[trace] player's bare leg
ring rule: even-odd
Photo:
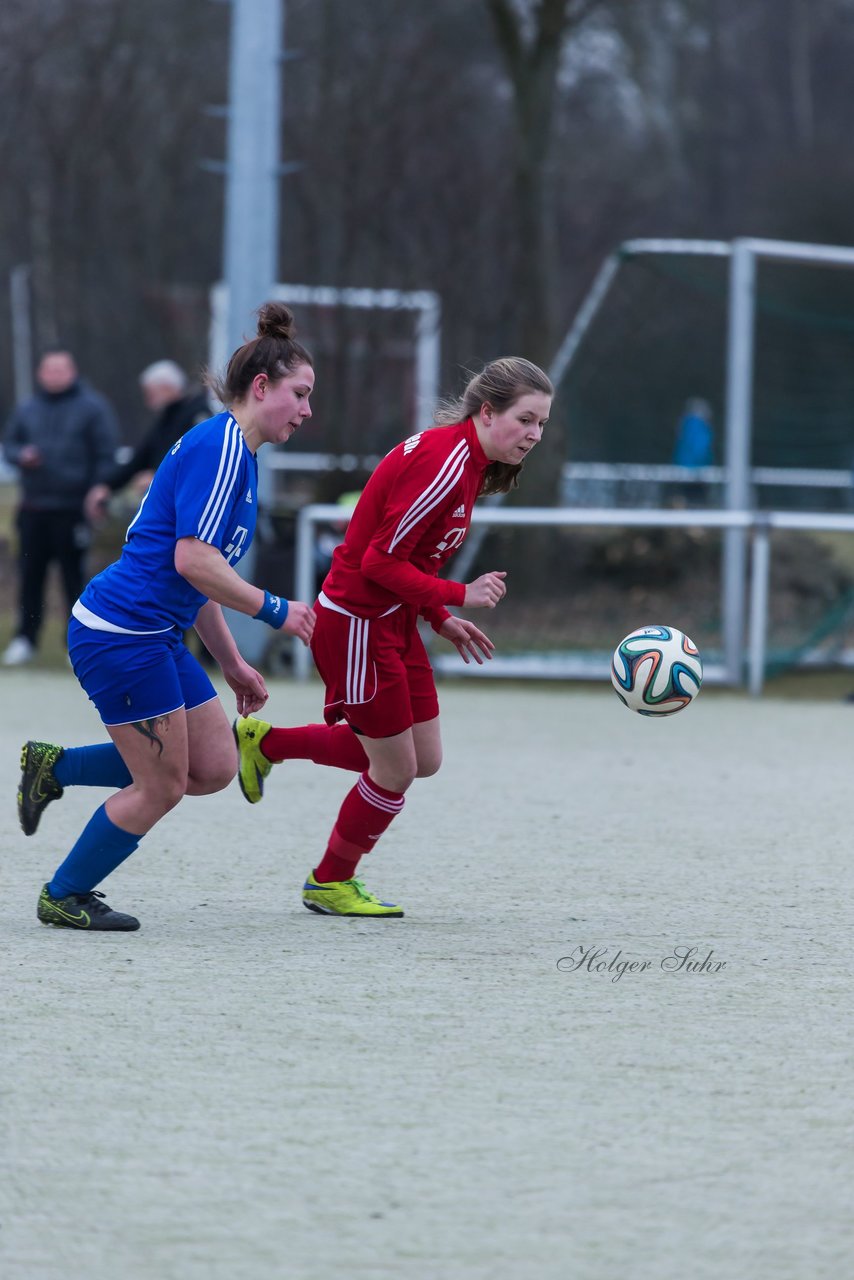
[[[215,698],[186,712],[188,741],[188,773],[186,794],[196,796],[211,794],[228,787],[237,772],[237,753],[230,723],[219,698]]]
[[[125,830],[144,834],[180,801],[187,791],[189,767],[189,744],[186,712],[181,708],[166,715],[130,724],[106,726],[132,777],[131,784],[108,799],[106,809],[111,821]]]
[[[423,778],[435,775],[441,767],[443,756],[439,715],[430,720],[414,724],[412,730],[417,765],[416,778]]]
[[[369,761],[368,773],[371,779],[379,785],[393,791],[401,793],[405,792],[418,774],[418,758],[413,727],[401,733],[385,738],[359,737]]]

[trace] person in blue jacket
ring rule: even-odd
[[[309,644],[315,615],[307,604],[287,601],[243,580],[234,567],[252,542],[257,513],[257,449],[265,443],[284,443],[309,416],[314,374],[311,356],[294,338],[293,316],[283,304],[267,303],[259,311],[257,336],[233,353],[223,382],[213,387],[226,409],[182,435],[160,464],[131,524],[119,559],[92,580],[74,605],[68,631],[70,657],[77,678],[100,714],[112,742],[69,749],[31,740],[24,745],[18,804],[20,824],[26,835],[34,834],[46,806],[70,785],[103,786],[117,789],[97,811],[39,896],[37,914],[42,923],[87,930],[136,930],[140,921],[110,908],[95,888],[132,853],[149,830],[185,796],[219,792],[236,776],[237,758],[231,725],[206,672],[183,644],[183,632],[193,625],[235,694],[238,714],[245,715],[263,707],[268,695],[261,675],[241,658],[220,606],[246,613]]]
[[[687,400],[683,414],[678,423],[673,458],[674,465],[692,468],[711,466],[713,462],[713,431],[711,423],[711,409],[706,401],[698,398]]]
[[[693,471],[713,465],[713,441],[712,412],[708,402],[699,398],[692,398],[687,401],[677,426],[672,461],[674,465]],[[702,500],[705,496],[707,485],[695,480],[680,486],[680,491],[686,500]]]

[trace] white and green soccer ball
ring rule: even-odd
[[[611,666],[611,681],[618,696],[627,707],[643,715],[652,716],[672,715],[690,705],[700,690],[703,677],[702,662],[697,648],[688,636],[678,629],[668,626],[645,626],[633,631],[623,639],[614,651]]]

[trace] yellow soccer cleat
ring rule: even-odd
[[[319,884],[311,872],[303,887],[303,903],[309,910],[322,914],[338,916],[384,918],[399,918],[404,916],[404,912],[399,906],[381,901],[374,894],[368,893],[359,879]]]
[[[272,763],[262,754],[260,743],[272,727],[270,723],[258,719],[252,716],[235,718],[232,728],[238,751],[238,779],[241,790],[246,800],[252,804],[257,804],[263,798],[264,780],[272,770]]]

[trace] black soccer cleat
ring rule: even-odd
[[[92,891],[88,893],[70,895],[54,900],[46,883],[40,893],[37,908],[38,919],[44,924],[90,931],[133,931],[140,928],[140,921],[133,916],[115,911],[106,904],[103,893]]]
[[[20,825],[25,835],[30,836],[36,832],[43,812],[49,803],[63,796],[63,788],[56,780],[53,771],[55,765],[63,754],[63,748],[53,744],[29,740],[25,743],[21,751],[21,777],[17,798],[18,813]]]

